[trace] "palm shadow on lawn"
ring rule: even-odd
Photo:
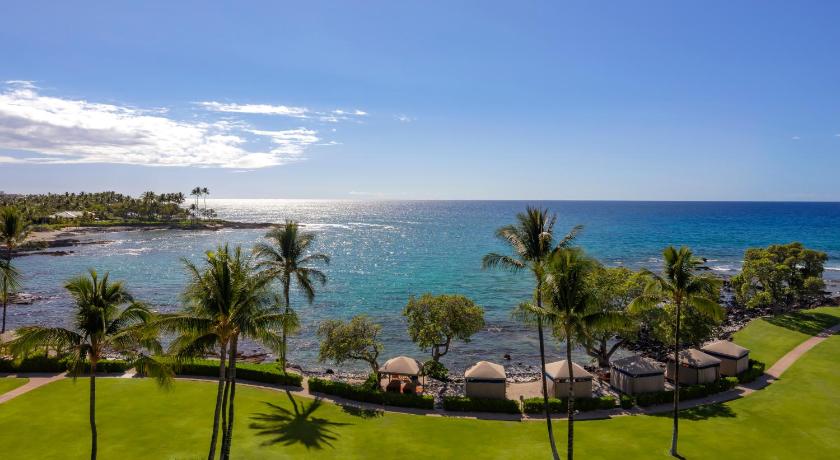
[[[300,444],[309,449],[321,449],[325,446],[333,447],[332,443],[339,438],[334,428],[350,424],[331,421],[323,418],[315,417],[314,413],[323,405],[322,399],[316,399],[308,404],[296,401],[288,391],[286,393],[292,405],[293,411],[269,402],[265,402],[269,410],[263,413],[257,413],[251,416],[252,423],[248,426],[259,436],[270,437],[261,445],[265,446],[279,444],[286,446]]]
[[[771,324],[788,329],[813,336],[817,335],[825,329],[832,326],[840,321],[837,317],[824,313],[800,311],[793,313],[764,319]]]
[[[727,404],[709,404],[681,410],[680,411],[680,420],[688,420],[697,421],[720,417],[727,418],[734,418],[738,415]],[[673,412],[664,412],[653,415],[653,416],[670,418],[673,416]]]

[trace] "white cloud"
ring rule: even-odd
[[[246,104],[224,103],[213,101],[198,102],[198,104],[208,110],[218,112],[249,114],[277,115],[298,118],[308,118],[309,109],[303,107],[299,107],[280,105],[258,104]]]
[[[395,116],[396,120],[402,123],[408,123],[412,122],[416,120],[417,119],[404,114],[399,114]]]
[[[794,136],[790,139],[795,140],[799,140],[801,139],[800,136]]]
[[[137,108],[41,95],[31,81],[12,81],[0,95],[0,149],[24,152],[35,152],[38,156],[0,156],[0,163],[60,164],[77,163],[110,163],[155,166],[191,166],[253,169],[279,165],[302,159],[306,148],[320,141],[316,131],[306,128],[272,131],[251,130],[244,122],[223,120],[211,122],[181,121],[166,117],[165,112],[158,109],[142,110]],[[267,150],[251,147],[266,141],[273,146]]]

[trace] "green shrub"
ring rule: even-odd
[[[44,355],[34,355],[18,360],[0,359],[0,372],[18,372],[23,373],[32,372],[37,373],[41,372],[46,373],[52,373],[63,372],[67,370],[67,365],[62,359],[55,357],[48,357]]]
[[[620,404],[621,408],[625,409],[629,409],[635,405],[635,401],[633,397],[628,395],[624,394],[620,395]]]
[[[347,383],[317,378],[309,378],[309,389],[310,393],[315,392],[332,395],[356,401],[395,406],[425,409],[433,409],[434,405],[434,397],[430,395],[420,395],[385,392],[361,385],[355,385]]]
[[[680,386],[680,401],[701,398],[732,389],[738,384],[738,379],[733,377],[725,377],[714,382],[705,384],[685,386]],[[673,390],[659,392],[647,393],[636,395],[636,403],[640,406],[647,406],[667,403],[673,401]]]
[[[501,413],[520,414],[520,409],[519,404],[515,400],[501,399],[472,398],[461,396],[446,396],[443,400],[443,408],[448,411],[471,412],[492,412]]]
[[[441,363],[433,360],[429,360],[423,364],[423,372],[426,376],[442,381],[448,381],[448,369]]]
[[[532,398],[528,398],[523,401],[522,409],[524,413],[533,414],[544,413],[544,398],[540,397],[534,397]],[[552,413],[562,413],[566,412],[565,401],[555,398],[549,398],[549,411]]]
[[[765,363],[758,361],[750,359],[748,369],[743,372],[737,376],[738,383],[744,384],[752,382],[764,374],[765,368]]]
[[[282,385],[287,386],[300,387],[302,383],[302,376],[295,374],[283,372],[276,364],[256,364],[243,362],[236,365],[236,375],[237,379],[248,380],[256,382]],[[175,367],[175,371],[176,375],[184,375],[218,377],[219,373],[219,360],[196,360],[191,362],[181,364]]]
[[[105,360],[97,362],[97,373],[124,373],[131,367],[130,364],[123,360]],[[85,362],[82,373],[90,373],[90,363]]]
[[[576,398],[574,405],[575,410],[583,412],[604,409],[611,409],[616,407],[616,399],[611,396],[603,396],[595,398]],[[544,400],[540,397],[526,399],[523,404],[523,412],[531,414],[544,413]],[[551,413],[567,413],[567,399],[549,398],[549,407]]]
[[[653,405],[666,403],[673,400],[673,391],[660,391],[658,392],[643,393],[635,395],[636,404],[643,407]]]

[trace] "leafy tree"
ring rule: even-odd
[[[359,315],[346,322],[339,320],[328,320],[321,323],[317,333],[321,340],[319,355],[319,362],[331,360],[338,364],[351,360],[358,360],[366,362],[371,368],[372,381],[375,388],[379,387],[380,380],[378,359],[383,347],[379,337],[381,330],[381,325],[375,323],[365,315]]]
[[[231,251],[226,245],[206,253],[202,268],[187,260],[183,260],[189,275],[189,281],[182,295],[184,307],[181,312],[163,316],[158,323],[164,330],[179,334],[170,347],[170,353],[179,362],[186,361],[218,351],[220,356],[219,375],[212,433],[208,459],[212,460],[215,456],[221,417],[222,446],[220,458],[225,459],[229,457],[231,448],[236,380],[236,359],[239,339],[245,337],[262,343],[270,348],[275,349],[279,346],[280,338],[274,331],[282,327],[286,320],[284,315],[275,311],[269,304],[268,278],[258,273],[252,260],[242,253],[240,246]]]
[[[772,245],[766,248],[750,248],[745,251],[744,262],[742,272],[732,278],[732,285],[735,292],[736,301],[743,305],[754,308],[770,307],[778,314],[795,306],[810,306],[822,299],[825,286],[822,276],[827,257],[825,253],[805,248],[801,243],[795,242],[784,245]]]
[[[14,293],[20,288],[20,274],[12,264],[10,260],[0,260],[0,300],[2,300],[3,307],[2,318],[2,328],[0,328],[0,334],[5,333],[6,327],[7,306],[11,296]]]
[[[484,256],[482,262],[483,268],[500,268],[515,272],[529,270],[535,278],[535,308],[542,309],[542,286],[545,274],[545,264],[553,252],[570,244],[582,227],[577,226],[555,245],[553,233],[556,215],[550,214],[547,209],[539,209],[528,206],[525,212],[516,215],[517,223],[499,228],[496,232],[496,236],[510,246],[515,255],[511,256],[495,253],[490,253]],[[541,381],[543,390],[547,429],[553,458],[559,459],[559,455],[554,441],[545,374],[545,355],[542,317],[536,317],[541,364]]]
[[[95,270],[90,270],[89,276],[82,276],[69,280],[65,286],[74,299],[76,306],[73,329],[33,326],[18,328],[18,337],[9,345],[14,355],[22,355],[40,347],[51,347],[70,350],[70,369],[74,378],[84,372],[85,364],[89,365],[89,418],[91,433],[91,460],[97,457],[96,395],[96,366],[108,353],[117,352],[125,355],[132,366],[142,373],[155,376],[160,384],[167,384],[172,376],[170,368],[142,350],[160,354],[161,349],[153,319],[155,315],[144,305],[134,301],[121,282],[110,282],[107,272],[100,278]]]
[[[6,260],[11,261],[13,249],[22,244],[29,234],[31,230],[27,219],[19,209],[13,206],[8,206],[0,209],[0,241],[6,248]]]
[[[641,294],[647,281],[646,275],[641,272],[636,272],[624,267],[604,267],[599,264],[587,274],[587,282],[592,290],[593,302],[594,307],[605,313],[609,313],[612,317],[621,319],[613,322],[606,327],[589,327],[581,337],[580,342],[587,354],[596,359],[600,368],[609,367],[610,359],[616,351],[628,342],[636,338],[641,325],[642,317],[631,313],[626,309],[634,298]]]
[[[311,305],[315,296],[314,280],[323,285],[327,283],[327,277],[323,272],[311,266],[316,263],[328,264],[330,260],[328,255],[320,253],[309,253],[316,236],[314,233],[300,231],[298,222],[287,220],[284,225],[273,229],[266,236],[271,243],[258,243],[253,251],[260,260],[259,267],[264,268],[268,275],[280,281],[283,290],[284,314],[290,317],[293,313],[290,301],[290,291],[293,280],[304,294],[307,300]],[[296,330],[283,327],[282,336],[282,346],[280,350],[280,360],[282,369],[286,370],[287,360],[287,336]]]
[[[679,364],[681,337],[681,321],[683,308],[691,309],[704,316],[718,320],[722,319],[724,313],[718,302],[721,283],[719,279],[701,273],[704,269],[703,260],[694,256],[689,248],[682,246],[679,250],[670,245],[663,251],[664,267],[661,275],[646,271],[650,279],[642,294],[633,300],[629,308],[633,312],[641,312],[662,306],[673,308],[674,315],[673,356],[676,362],[674,376],[673,423],[672,442],[670,451],[672,456],[679,457],[677,449],[679,413],[679,375],[681,366]]]
[[[441,357],[448,353],[452,340],[470,341],[471,336],[480,331],[484,326],[484,310],[468,298],[462,295],[434,295],[426,293],[419,298],[412,296],[404,309],[403,314],[407,319],[409,336],[422,349],[432,349],[432,361],[439,362]]]

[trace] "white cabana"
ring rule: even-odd
[[[661,391],[664,391],[664,369],[656,361],[640,356],[631,356],[611,362],[610,383],[616,389],[626,394],[637,394]]]
[[[486,361],[480,361],[465,371],[465,392],[466,396],[474,398],[501,399],[506,399],[506,374],[504,366]]]
[[[719,380],[721,360],[696,349],[688,349],[680,352],[679,359],[681,368],[680,373],[680,384],[691,385],[709,383]],[[670,380],[674,380],[675,367],[673,355],[671,355],[667,366],[666,377]]]
[[[736,376],[749,368],[749,350],[730,341],[722,340],[713,342],[702,347],[701,350],[705,353],[721,360],[720,369],[720,374],[724,376]]]
[[[380,367],[379,372],[383,374],[398,376],[420,376],[422,366],[418,361],[412,358],[404,356],[399,356],[388,360]]]
[[[549,395],[558,398],[565,398],[569,396],[569,366],[567,360],[560,360],[546,365],[546,376]],[[592,393],[593,375],[576,363],[572,362],[573,386],[574,396],[577,398],[592,398]]]

